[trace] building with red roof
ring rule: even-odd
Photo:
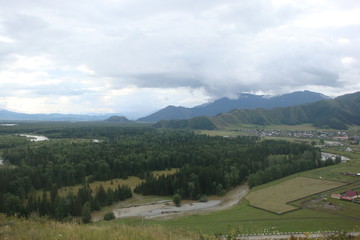
[[[356,191],[350,190],[348,191],[347,191],[341,194],[341,199],[351,201],[357,198],[358,197],[358,193]]]

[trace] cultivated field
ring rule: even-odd
[[[297,177],[292,179],[288,180],[277,185],[262,189],[251,192],[246,198],[250,203],[250,205],[263,209],[276,213],[281,214],[293,210],[297,209],[297,208],[286,203],[314,194],[344,185],[344,183],[320,179],[309,178],[303,177]]]

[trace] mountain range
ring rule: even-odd
[[[204,104],[190,108],[172,106],[168,106],[148,116],[138,119],[139,122],[156,122],[162,120],[184,119],[188,119],[199,116],[213,116],[222,113],[228,112],[235,109],[252,109],[261,108],[270,109],[276,107],[282,107],[293,106],[318,101],[330,98],[322,94],[308,91],[299,91],[278,96],[269,97],[269,96],[249,94],[244,93],[238,95],[237,99],[222,98],[210,103]]]
[[[198,116],[213,116],[220,113],[224,113],[236,109],[250,109],[262,107],[263,108],[268,108],[290,106],[321,100],[330,98],[319,93],[307,91],[300,92],[295,92],[278,96],[270,97],[262,95],[256,95],[243,93],[238,95],[237,99],[221,98],[215,101],[190,108],[169,106],[150,115],[136,120],[139,122],[156,122],[161,120],[180,119],[189,119]],[[48,114],[30,114],[13,112],[5,110],[0,110],[0,120],[5,121],[15,120],[26,121],[105,121],[127,122],[126,118],[117,116],[118,114],[111,113],[107,114],[95,115],[65,114],[56,113]]]
[[[263,109],[265,108],[249,109],[238,109],[211,117],[205,116],[192,118],[187,120],[163,120],[158,122],[153,126],[161,128],[174,128],[197,129],[221,129],[229,127],[238,126],[244,124],[269,125],[274,124],[283,125],[293,125],[307,123],[313,124],[314,126],[323,128],[346,129],[350,125],[360,125],[360,92],[356,92],[356,93],[340,96],[334,99],[328,99],[306,104],[281,108]]]
[[[106,119],[114,115],[115,114],[91,115],[69,114],[52,113],[50,114],[32,114],[20,113],[4,110],[0,110],[0,120],[5,121],[15,120],[24,121],[101,121]]]

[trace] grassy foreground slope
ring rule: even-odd
[[[0,239],[15,240],[59,240],[63,239],[80,240],[97,240],[101,239],[112,240],[173,240],[212,240],[225,239],[224,235],[210,234],[203,235],[192,231],[181,229],[181,225],[175,228],[169,228],[158,225],[139,225],[119,224],[113,221],[109,222],[104,222],[97,224],[80,225],[73,223],[64,223],[37,217],[27,219],[10,218],[0,215]],[[328,236],[323,236],[315,239],[321,240],[334,239],[342,240],[353,239],[360,239],[359,237],[347,237],[341,233]],[[244,233],[240,228],[228,230],[226,239],[239,239],[238,234]],[[262,232],[272,234],[274,229],[267,229]],[[305,238],[297,238],[292,236],[288,239],[300,240]],[[309,225],[312,223],[302,222],[297,222],[297,224],[302,224]],[[339,220],[338,224],[342,224]]]
[[[72,223],[63,223],[45,219],[46,218],[33,218],[28,220],[13,218],[8,218],[3,215],[0,215],[0,239],[29,240],[33,239],[40,240],[68,239],[75,240],[97,240],[101,239],[112,240],[141,240],[145,239],[152,240],[162,240],[175,239],[173,240],[200,239],[199,235],[195,233],[177,229],[169,229],[159,226],[133,226],[122,224],[102,224],[101,226],[97,225],[80,225]]]

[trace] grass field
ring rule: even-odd
[[[27,240],[31,239],[42,240],[59,240],[63,239],[84,240],[95,240],[99,239],[118,240],[140,240],[144,239],[151,240],[201,240],[217,240],[224,239],[224,237],[217,237],[213,235],[214,231],[209,231],[207,235],[197,231],[193,228],[184,227],[179,221],[176,226],[161,224],[162,225],[146,222],[139,224],[134,223],[122,224],[118,220],[107,222],[101,222],[93,224],[82,225],[71,223],[63,223],[43,218],[32,217],[28,220],[15,218],[7,218],[0,214],[0,239],[19,240]],[[250,222],[251,232],[266,233],[277,232],[283,228],[270,225],[272,220],[261,220],[257,222]],[[314,223],[326,224],[325,216],[320,216],[315,220],[304,221],[304,219],[292,222],[293,227],[301,225],[311,228]],[[227,225],[227,230],[225,234],[246,233],[244,226]],[[222,225],[210,215],[206,215],[208,223],[198,225],[203,228],[205,225],[212,226],[214,222],[218,226]],[[340,219],[335,219],[333,225],[346,226]],[[246,225],[250,221],[242,221]],[[289,220],[284,218],[283,223]],[[256,231],[261,228],[264,231]],[[197,224],[193,224],[194,228]],[[322,238],[325,240],[330,238]],[[226,238],[229,239],[236,239],[234,238]],[[335,238],[338,239],[345,239],[343,238]],[[219,229],[215,227],[214,230]]]
[[[92,183],[89,184],[90,188],[95,192],[100,186],[101,185],[106,189],[110,188],[114,190],[119,186],[117,185],[128,185],[132,190],[139,184],[143,181],[139,178],[134,176],[131,176],[126,179],[121,179],[121,178],[104,181],[96,181]],[[72,194],[77,194],[78,190],[83,186],[80,184],[79,184],[72,186],[62,187],[58,190],[58,194],[63,197],[65,196],[70,192],[74,193]],[[159,171],[154,171],[152,172],[154,176],[167,175],[174,174],[178,169],[174,168],[174,169]],[[36,192],[36,196],[39,197],[43,196],[42,195],[42,190],[40,190]]]
[[[233,131],[229,130],[200,130],[196,132],[199,134],[204,134],[210,136],[228,136],[233,137],[240,136],[244,136],[248,135],[242,132]]]
[[[90,188],[95,192],[100,186],[101,185],[106,189],[110,188],[114,190],[119,186],[117,185],[127,185],[133,189],[135,187],[143,181],[139,178],[134,176],[131,176],[126,179],[125,180],[120,178],[119,179],[115,179],[104,181],[96,181],[92,183],[89,184]],[[82,187],[81,183],[76,185],[68,187],[63,187],[59,189],[58,194],[63,197],[67,195],[70,191],[74,194],[77,194],[78,190]]]
[[[58,222],[44,218],[30,218],[30,220],[14,218],[10,218],[0,215],[0,239],[19,240],[59,240],[63,239],[80,240],[97,240],[101,239],[112,240],[141,240],[145,239],[150,240],[165,240],[172,239],[177,240],[196,239],[200,239],[200,237],[197,233],[186,231],[179,229],[170,229],[160,226],[146,226],[116,225],[107,223],[100,225],[82,225],[71,223],[66,223]]]
[[[321,177],[330,180],[345,182],[351,183],[352,182],[356,182],[354,181],[360,180],[350,176],[347,176],[343,173],[348,172],[356,172],[354,173],[360,172],[360,155],[359,153],[355,153],[342,151],[331,149],[326,149],[325,152],[329,152],[337,154],[342,155],[351,159],[350,161],[327,167],[315,169],[301,173],[302,176],[317,178]]]
[[[280,214],[299,208],[286,203],[320,192],[321,192],[344,185],[344,183],[338,182],[319,179],[310,178],[302,177],[297,177],[273,186],[251,192],[246,198],[250,203],[253,206],[276,213]]]
[[[311,210],[306,208],[280,215],[249,206],[246,201],[229,209],[213,213],[193,215],[164,221],[162,220],[144,220],[145,225],[159,224],[163,226],[174,228],[180,228],[189,231],[194,231],[207,234],[222,233],[227,233],[231,229],[239,229],[241,233],[253,233],[276,232],[303,232],[332,230],[337,231],[341,230],[346,231],[360,231],[360,224],[359,219],[350,219],[346,217],[325,212]],[[121,219],[114,220],[115,224],[124,223],[128,223],[133,225],[142,224],[142,220],[137,218]]]

